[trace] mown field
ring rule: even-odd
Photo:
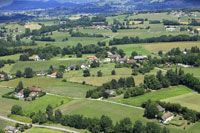
[[[103,115],[106,115],[110,117],[113,121],[115,123],[120,120],[126,117],[130,117],[130,118],[134,123],[136,120],[140,120],[146,123],[147,119],[143,117],[144,110],[140,109],[133,108],[120,105],[116,104],[109,103],[101,101],[97,101],[82,99],[84,100],[75,100],[71,102],[60,107],[59,108],[63,113],[64,114],[81,114],[88,117],[95,117],[99,118]]]
[[[30,104],[27,106],[23,108],[23,113],[26,115],[28,115],[33,112],[38,112],[40,110],[43,112],[45,112],[46,108],[49,104],[52,105],[53,108],[56,108],[57,107],[67,103],[71,101],[71,99],[66,97],[56,96],[50,95],[46,95],[34,101]],[[62,103],[63,101],[63,104]]]
[[[90,90],[95,89],[95,87],[91,86],[84,85],[75,83],[63,82],[59,82],[57,83],[56,83],[53,85],[43,89],[45,91],[49,93],[65,96],[69,97],[84,98],[85,98],[86,94],[87,91]]]
[[[143,95],[130,98],[126,99],[122,99],[118,100],[118,102],[131,105],[137,106],[141,106],[142,104],[150,99],[153,101],[156,101],[168,98],[177,96],[193,92],[192,90],[184,86],[180,86],[182,85],[178,86],[167,88],[161,90],[155,91],[150,92]]]
[[[20,81],[22,81],[25,88],[26,87],[32,87],[32,86],[44,88],[52,85],[56,83],[57,82],[61,82],[61,79],[46,77],[36,77],[28,79],[26,78],[19,78],[15,79],[5,82],[0,82],[0,86],[1,85],[12,87],[16,87]]]
[[[33,61],[21,62],[17,62],[13,67],[11,70],[11,73],[15,73],[18,70],[23,70],[28,67],[32,68],[33,70],[39,72],[37,71],[41,71],[44,70],[42,71],[48,70],[51,65],[56,68],[57,68],[61,65],[70,66],[68,65],[75,64],[79,65],[85,62],[83,61],[85,60],[69,60],[65,61]]]
[[[0,87],[0,115],[3,116],[8,116],[6,115],[10,114],[10,109],[11,111],[12,106],[16,104],[21,106],[24,107],[28,105],[30,103],[28,102],[27,102],[15,100],[4,98],[2,98],[2,95],[8,92],[12,91],[12,89],[9,89],[4,87]]]
[[[1,120],[0,118],[0,129],[4,130],[6,126],[11,126],[15,124],[8,122],[4,120]]]
[[[42,128],[32,128],[30,129],[25,131],[25,133],[64,133],[64,132],[50,129]]]
[[[178,103],[185,107],[187,107],[194,110],[199,111],[200,111],[200,94],[199,94],[195,92],[191,93],[189,93],[187,94],[174,97],[165,99],[161,101],[164,101],[172,103]]]

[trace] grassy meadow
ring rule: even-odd
[[[178,86],[163,89],[156,91],[151,91],[153,92],[146,93],[143,95],[130,98],[126,99],[121,99],[117,101],[125,104],[127,104],[137,106],[141,106],[142,104],[150,99],[153,101],[156,101],[168,98],[177,96],[193,92],[192,90],[184,86],[180,86],[182,85]]]
[[[194,110],[199,111],[200,109],[200,98],[199,100],[200,95],[200,94],[199,94],[195,92],[191,93],[189,93],[187,94],[174,97],[165,99],[161,101],[163,101],[173,103],[178,103],[185,107],[187,107]]]
[[[69,103],[59,107],[59,108],[63,113],[64,114],[79,114],[83,115],[87,117],[95,117],[99,118],[103,115],[106,115],[110,117],[113,121],[115,123],[120,120],[126,117],[130,117],[133,122],[137,121],[135,120],[140,120],[144,122],[145,122],[148,120],[143,117],[144,110],[128,107],[116,104],[109,103],[101,101],[86,100],[82,99],[83,100],[73,100],[73,101]]]
[[[71,99],[66,97],[57,96],[51,95],[46,95],[34,101],[27,106],[23,108],[23,113],[26,115],[28,115],[33,112],[38,112],[40,110],[43,112],[45,112],[46,108],[50,103],[54,109],[55,108],[62,105],[62,101],[64,105],[65,104],[71,101]]]
[[[75,83],[63,82],[58,82],[53,85],[43,89],[43,91],[54,94],[70,97],[83,98],[85,98],[86,92],[89,90],[95,89],[95,87],[91,86],[84,85]]]

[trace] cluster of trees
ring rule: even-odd
[[[137,87],[130,88],[125,92],[124,97],[125,98],[133,97],[137,96],[142,95],[145,93],[145,90],[143,86],[135,86]]]
[[[0,60],[0,68],[4,67],[5,64],[14,64],[16,62],[13,60],[10,59],[6,60]]]
[[[160,24],[161,23],[160,20],[151,20],[150,19],[149,24]]]
[[[153,63],[154,64],[164,64],[168,62],[176,64],[179,63],[189,65],[196,66],[200,66],[200,49],[197,47],[193,47],[189,50],[185,49],[185,51],[183,52],[179,49],[181,48],[174,48],[168,52],[164,55],[163,55],[162,51],[159,51],[159,55],[163,58],[157,59],[159,58],[154,58],[149,61]]]
[[[182,34],[180,35],[173,36],[171,35],[163,35],[159,37],[154,37],[143,39],[138,38],[140,37],[130,37],[130,38],[127,36],[124,37],[120,39],[121,38],[114,38],[112,41],[111,39],[109,43],[110,47],[112,45],[130,44],[139,43],[147,43],[162,42],[171,42],[186,41],[196,41],[200,40],[200,37],[198,35],[192,36]]]
[[[135,87],[135,82],[133,77],[129,77],[127,78],[121,78],[117,81],[118,80],[113,79],[109,82],[104,84],[100,87],[99,87],[96,89],[87,91],[86,96],[86,98],[90,98],[88,97],[94,98],[96,99],[101,97],[108,98],[109,96],[110,95],[105,92],[107,90],[112,90],[112,89],[116,90],[116,91],[118,95],[122,93],[122,89],[120,88],[130,88]]]
[[[169,20],[163,20],[163,24],[166,25],[179,25],[181,24],[177,21]]]
[[[34,41],[30,42],[15,41],[12,40],[12,38],[8,40],[0,39],[0,47],[11,47],[24,46],[33,46],[37,45]]]
[[[195,26],[200,26],[200,22],[196,21],[198,20],[192,19],[190,25]]]
[[[44,37],[46,36],[38,37],[33,36],[31,39],[35,41],[44,41],[51,42],[55,42],[56,40],[50,37]]]
[[[91,34],[78,32],[70,32],[71,37],[94,37],[98,38],[105,37],[101,34]]]
[[[148,73],[155,68],[154,67],[152,64],[145,64],[138,66],[137,67],[136,63],[133,63],[132,66],[133,70],[132,71],[132,75],[136,76],[137,74],[138,76],[138,72],[139,73],[143,74]]]
[[[99,16],[92,17],[91,22],[106,22],[106,17],[102,15],[97,15]]]
[[[30,118],[31,118],[33,123],[36,123],[43,124],[49,121],[50,122],[56,123],[65,126],[73,127],[77,129],[86,129],[93,133],[103,132],[106,133],[117,133],[121,132],[128,133],[138,133],[142,132],[143,133],[145,132],[150,133],[150,132],[155,133],[168,133],[170,132],[166,127],[162,128],[158,125],[152,122],[147,122],[146,126],[141,123],[143,122],[139,121],[136,121],[134,125],[128,117],[121,120],[114,125],[112,120],[109,116],[102,115],[100,119],[98,118],[91,118],[85,117],[81,115],[63,115],[61,111],[58,108],[54,113],[52,105],[48,105],[45,112],[31,113]],[[11,113],[17,115],[22,115],[22,109],[23,108],[18,105],[14,105],[11,110]]]

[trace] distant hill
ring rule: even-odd
[[[55,0],[45,1],[33,1],[35,0],[29,1],[24,0],[20,0],[18,1],[14,1],[10,4],[6,6],[0,8],[0,10],[26,10],[44,8],[53,8],[61,6],[70,7],[75,6],[78,4],[68,2],[62,3],[59,2]]]
[[[91,13],[98,12],[96,13],[102,12],[106,7],[105,11],[108,12],[124,11],[137,10],[151,10],[164,9],[168,9],[185,8],[200,7],[200,0],[47,0],[14,0],[13,2],[9,2],[7,6],[1,7],[0,6],[0,10],[24,10],[42,8],[67,7],[66,8],[70,7],[70,9],[75,11],[73,12],[84,12],[86,11],[87,13],[91,11]],[[74,7],[73,10],[71,7]],[[13,0],[9,0],[7,1],[11,1]]]

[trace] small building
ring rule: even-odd
[[[37,54],[34,59],[36,61],[40,61],[41,60],[39,56]]]
[[[56,71],[55,73],[53,73],[47,76],[54,78],[56,77],[57,73]]]
[[[37,96],[37,93],[35,92],[31,92],[29,95],[29,97],[32,97]]]
[[[169,67],[173,64],[170,62],[166,62],[165,65]]]
[[[39,76],[45,76],[47,74],[43,71],[41,71],[36,75]]]
[[[130,59],[128,61],[127,59],[127,64],[131,64],[136,63],[136,60]]]
[[[42,89],[40,88],[36,88],[32,87],[28,89],[32,92],[42,92]]]
[[[109,51],[108,50],[107,54],[109,58],[114,55]]]
[[[134,56],[134,60],[144,60],[148,58],[145,54],[144,56]]]
[[[107,90],[104,92],[110,95],[114,95],[115,91],[111,90]]]
[[[162,123],[166,123],[170,121],[174,118],[174,114],[170,112],[168,112],[164,114],[163,115],[161,118],[160,122]]]
[[[9,126],[8,125],[5,129],[6,132],[15,133],[19,131],[16,127]]]
[[[165,108],[161,107],[163,106],[158,105],[157,108],[160,112],[165,112]]]
[[[24,98],[24,91],[23,88],[20,92],[15,95],[16,97],[20,98]]]
[[[84,71],[88,69],[88,67],[86,65],[82,64],[81,67],[82,70]]]
[[[111,62],[111,59],[110,58],[106,58],[105,57],[104,62]]]
[[[4,78],[4,75],[2,74],[0,74],[0,79]]]
[[[166,28],[166,31],[177,31],[177,28]]]
[[[87,56],[87,59],[91,61],[99,62],[101,60],[95,56]]]
[[[8,78],[11,79],[14,77],[12,75],[8,74]]]
[[[75,64],[71,64],[69,68],[70,70],[74,70],[77,69],[78,66]]]
[[[119,61],[120,58],[121,60],[121,56],[119,54],[115,54],[115,55],[110,56],[110,59],[113,61]]]

